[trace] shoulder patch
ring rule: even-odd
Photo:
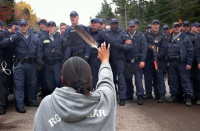
[[[130,35],[126,34],[127,37],[130,37],[128,36]]]
[[[179,41],[181,39],[179,38],[176,40]]]
[[[43,42],[44,44],[49,43],[50,43],[50,40],[44,40]]]

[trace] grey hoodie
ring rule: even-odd
[[[54,92],[50,95],[44,98],[41,103],[35,115],[33,130],[36,131],[115,131],[115,127],[116,105],[116,96],[115,87],[113,83],[113,77],[111,69],[110,64],[105,62],[106,63],[102,63],[99,72],[99,80],[97,84],[97,90],[91,93],[91,97],[81,94],[77,93],[73,88],[69,87],[56,88]]]

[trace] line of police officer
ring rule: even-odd
[[[21,19],[18,24],[19,29],[15,33],[8,35],[7,31],[0,31],[0,58],[1,63],[5,61],[8,63],[6,57],[3,57],[2,48],[3,50],[7,47],[12,48],[13,60],[13,76],[14,84],[13,88],[14,92],[16,110],[20,113],[25,113],[24,103],[29,106],[38,107],[37,98],[38,89],[36,85],[36,81],[40,81],[43,97],[51,93],[57,87],[63,87],[60,76],[62,65],[69,57],[80,57],[87,61],[91,67],[93,83],[92,82],[92,87],[95,91],[98,78],[98,71],[100,66],[100,62],[97,58],[97,49],[90,47],[75,30],[73,26],[78,25],[88,32],[99,45],[104,42],[111,44],[111,53],[110,62],[112,67],[114,80],[115,84],[118,84],[119,98],[120,100],[119,105],[124,107],[126,99],[133,99],[134,88],[132,81],[134,72],[135,76],[136,93],[138,106],[143,104],[143,99],[152,99],[152,87],[154,88],[155,96],[158,100],[158,104],[165,102],[166,87],[164,81],[164,75],[167,71],[165,69],[166,61],[168,64],[168,68],[170,91],[172,96],[168,102],[172,102],[176,101],[179,94],[179,79],[180,79],[186,101],[186,106],[191,106],[191,100],[194,96],[192,85],[192,81],[190,77],[190,71],[193,61],[195,51],[195,58],[199,56],[199,36],[195,36],[193,44],[187,35],[182,30],[181,32],[179,23],[173,23],[173,32],[167,38],[159,28],[159,21],[157,20],[152,21],[151,26],[151,31],[147,31],[144,36],[138,29],[139,21],[136,19],[129,21],[128,26],[128,30],[124,32],[118,27],[118,20],[113,17],[110,21],[110,29],[105,29],[105,20],[95,18],[91,20],[91,27],[87,27],[78,23],[79,17],[77,12],[73,11],[70,14],[70,18],[72,25],[66,29],[64,37],[56,31],[57,27],[55,22],[51,21],[47,23],[44,19],[38,23],[41,30],[38,35],[32,30],[28,28],[28,24],[25,19]],[[1,66],[2,71],[0,75],[1,78],[0,83],[1,96],[0,103],[0,114],[5,114],[7,95],[4,85],[5,85],[5,67]],[[142,81],[143,73],[144,75],[146,95],[144,92]],[[196,87],[197,101],[200,98],[199,87]],[[199,83],[199,73],[196,73],[197,78],[193,83]],[[36,69],[40,70],[40,75],[37,76]],[[199,63],[198,66],[194,66],[195,70],[199,70]],[[195,27],[200,26],[196,22]],[[198,64],[200,58],[196,58]],[[1,28],[3,23],[1,22]]]

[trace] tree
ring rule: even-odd
[[[6,25],[11,23],[11,22],[15,20],[14,13],[14,9],[13,8],[15,4],[14,0],[1,0],[0,3],[0,20],[2,20]]]
[[[38,25],[35,23],[37,22],[39,18],[37,18],[36,13],[35,15],[33,8],[32,10],[31,5],[26,3],[26,2],[21,1],[17,3],[16,3],[14,8],[15,10],[15,16],[19,21],[21,18],[25,18],[28,22],[31,28],[33,28]]]
[[[99,14],[96,15],[97,18],[103,18],[105,20],[106,24],[109,24],[110,19],[114,17],[115,16],[113,12],[112,13],[112,9],[110,5],[110,4],[107,3],[107,0],[103,0],[105,1],[102,3],[101,11],[97,13]]]

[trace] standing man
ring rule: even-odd
[[[189,37],[194,47],[195,53],[195,54],[191,70],[191,76],[192,80],[191,84],[193,85],[195,100],[197,104],[200,104],[200,101],[198,101],[200,98],[200,84],[199,86],[200,80],[199,82],[200,78],[199,75],[198,62],[197,60],[199,59],[198,56],[199,58],[198,53],[198,48],[199,48],[198,44],[200,44],[198,40],[196,40],[197,36],[198,32],[199,34],[199,29],[198,29],[200,25],[198,22],[194,22],[191,26],[191,30],[188,34]]]
[[[63,35],[64,37],[65,31],[67,29],[67,25],[64,23],[60,23],[60,31],[61,35]]]
[[[105,20],[102,18],[100,18],[99,21],[100,25],[99,29],[103,31],[106,31],[105,24]]]
[[[26,111],[24,108],[24,93],[26,90],[28,103],[26,104],[29,106],[38,107],[37,99],[36,82],[36,61],[38,61],[38,53],[37,55],[39,39],[32,31],[28,30],[29,27],[26,19],[22,18],[19,22],[19,31],[14,34],[9,37],[11,38],[6,38],[3,43],[9,43],[13,45],[14,47],[14,59],[13,57],[14,63],[13,75],[14,79],[14,94],[16,105],[16,110],[20,113],[25,113]]]
[[[0,66],[0,115],[4,115],[6,112],[6,108],[7,104],[8,94],[7,87],[5,87],[6,79],[6,75],[2,68],[2,66]],[[8,43],[3,43],[3,41],[2,43],[3,39],[7,37],[7,33],[4,31],[3,30],[3,23],[0,19],[0,64],[2,64],[6,61],[4,61],[3,52],[3,48],[6,47],[10,46],[11,45],[7,42]]]
[[[148,26],[147,24],[146,31],[150,31],[151,29],[151,25],[149,24]]]
[[[163,69],[165,61],[165,53],[166,43],[166,39],[162,32],[162,31],[159,30],[160,25],[158,20],[153,20],[151,24],[152,29],[150,32],[146,32],[145,35],[148,45],[147,56],[145,61],[146,67],[145,65],[144,69],[145,87],[146,93],[144,97],[142,98],[147,99],[151,99],[153,98],[152,93],[152,78],[153,76],[154,90],[156,98],[159,98],[158,103],[162,103],[165,102],[165,98],[166,90],[164,79],[164,73]],[[156,70],[154,63],[157,62],[158,66],[158,68],[156,65]]]
[[[137,19],[133,19],[133,20],[135,23],[135,29],[138,30],[139,22],[139,20]]]
[[[131,38],[128,36],[123,34],[125,33],[118,27],[118,20],[116,18],[112,18],[110,21],[111,30],[110,28],[108,31],[108,37],[110,38],[111,42],[111,64],[114,76],[114,79],[117,74],[118,78],[118,87],[120,103],[120,106],[124,106],[125,105],[126,93],[127,88],[126,85],[124,74],[124,66],[125,68],[124,55],[121,46],[123,46],[125,42],[131,44]]]
[[[84,29],[87,30],[87,27],[79,24],[78,22],[79,18],[78,13],[76,11],[72,11],[70,14],[70,19],[72,24],[73,25],[69,27],[69,28],[65,30],[65,38],[66,38],[69,45],[70,45],[71,53],[70,57],[77,56],[82,58],[88,62],[89,57],[90,55],[91,49],[90,47],[82,38],[75,30],[73,27],[73,26],[78,25]]]
[[[91,20],[91,28],[87,30],[88,32],[98,44],[98,47],[100,47],[103,42],[106,42],[108,44],[110,43],[110,39],[109,38],[104,31],[103,31],[99,29],[98,30],[98,25],[99,21],[98,18],[94,18],[92,19]],[[92,87],[94,91],[96,89],[96,85],[98,81],[98,74],[101,63],[101,61],[97,58],[98,54],[98,50],[95,48],[91,48],[91,54],[90,52],[89,62],[88,62],[91,68],[92,76],[92,81],[93,79]]]
[[[194,49],[192,43],[190,39],[186,34],[185,32],[181,31],[181,27],[179,23],[178,22],[174,22],[172,26],[173,30],[173,34],[172,32],[167,39],[167,51],[166,58],[169,62],[169,76],[170,92],[172,95],[168,102],[173,102],[177,101],[177,97],[179,94],[179,89],[178,91],[179,85],[179,76],[181,82],[184,94],[184,95],[186,98],[186,106],[192,106],[191,99],[193,96],[193,90],[191,85],[190,76],[190,72],[194,56]]]
[[[170,33],[170,29],[168,25],[167,24],[163,26],[164,34],[165,32],[166,37],[168,37]]]
[[[61,74],[62,64],[69,58],[70,54],[70,48],[65,38],[61,36],[59,32],[56,32],[57,29],[56,24],[54,21],[51,21],[47,23],[49,33],[47,33],[40,38],[39,47],[39,52],[41,52],[41,54],[39,56],[40,60],[39,58],[38,64],[43,64],[42,58],[44,59],[45,75],[46,80],[48,88],[48,92],[43,92],[45,97],[47,95],[48,95],[52,93],[56,87],[60,87],[59,88],[63,86],[61,80]]]
[[[41,19],[37,24],[39,25],[40,32],[37,34],[39,38],[43,35],[45,35],[48,30],[47,27],[47,21],[45,19]]]
[[[182,30],[183,31],[187,34],[190,32],[190,22],[188,21],[183,21]]]
[[[126,60],[126,63],[130,64],[134,66],[135,80],[137,100],[138,105],[143,105],[143,100],[144,90],[142,81],[143,75],[143,69],[145,65],[146,54],[147,50],[147,44],[145,39],[142,33],[136,30],[135,27],[135,23],[132,19],[128,24],[128,30],[124,33],[127,35],[131,37],[132,44],[133,46],[131,50],[124,52]],[[132,82],[133,76],[129,78],[126,78],[127,90],[127,98],[132,98],[133,100],[133,92],[134,94],[133,84]]]

